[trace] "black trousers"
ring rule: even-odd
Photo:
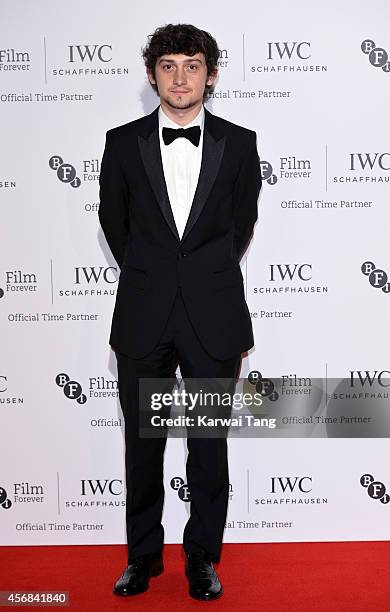
[[[125,424],[126,502],[126,520],[129,562],[143,554],[163,552],[164,529],[161,522],[164,498],[163,471],[163,457],[167,438],[140,438],[138,431],[138,378],[174,378],[178,363],[183,378],[237,378],[240,366],[241,354],[227,360],[216,360],[207,353],[201,344],[190,321],[179,289],[163,334],[153,351],[143,358],[134,359],[117,352],[119,396]],[[199,549],[206,550],[216,563],[220,560],[222,540],[227,511],[229,491],[229,481],[226,437],[217,438],[195,438],[187,437],[188,456],[186,466],[187,483],[190,491],[190,516],[184,530],[183,545],[186,553]]]

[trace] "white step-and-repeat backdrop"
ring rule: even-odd
[[[196,5],[118,2],[2,2],[0,65],[1,152],[0,175],[1,221],[0,300],[1,346],[0,377],[0,521],[1,543],[16,545],[125,543],[123,431],[117,388],[115,359],[107,343],[119,272],[98,223],[99,170],[106,130],[151,112],[160,102],[147,81],[140,50],[156,27],[168,23],[191,23],[212,33],[221,48],[219,79],[208,108],[215,114],[257,131],[264,184],[259,203],[259,218],[253,240],[242,263],[248,304],[253,319],[256,346],[243,361],[241,377],[256,369],[264,376],[283,377],[294,388],[295,376],[323,378],[330,393],[333,379],[346,377],[361,411],[374,381],[381,392],[369,400],[385,401],[390,367],[388,343],[390,291],[389,210],[390,130],[389,126],[390,42],[390,5],[387,1],[267,2],[213,3],[200,0]],[[385,539],[389,537],[390,449],[387,436],[386,405],[383,429],[366,440],[364,429],[347,438],[304,437],[235,439],[229,440],[231,493],[225,542],[268,542]],[[185,476],[186,440],[169,438],[165,461],[166,497],[164,516],[167,542],[180,542],[189,507]],[[78,382],[77,400],[66,396],[66,381]],[[56,169],[66,163],[68,182],[62,182]]]

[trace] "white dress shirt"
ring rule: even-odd
[[[201,165],[202,155],[204,123],[204,109],[203,104],[198,115],[189,124],[182,126],[174,122],[165,114],[160,105],[159,110],[159,134],[161,155],[166,185],[173,215],[180,238],[182,237],[190,211],[198,180]],[[186,129],[195,125],[199,125],[201,129],[200,141],[198,147],[194,146],[187,138],[179,137],[166,146],[162,137],[162,128],[167,127],[177,129],[181,127]]]

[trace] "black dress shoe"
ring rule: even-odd
[[[152,576],[158,576],[163,572],[164,568],[161,554],[146,554],[138,557],[132,561],[130,563],[122,575],[115,584],[113,590],[115,594],[125,596],[138,594],[146,591],[149,586],[149,578]]]
[[[211,562],[210,557],[206,551],[195,551],[189,553],[186,558],[185,574],[189,582],[189,592],[190,596],[196,599],[207,600],[218,599],[223,593],[223,587]]]

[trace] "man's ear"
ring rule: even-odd
[[[212,85],[215,81],[218,75],[218,69],[216,66],[208,77],[206,83],[206,85]]]

